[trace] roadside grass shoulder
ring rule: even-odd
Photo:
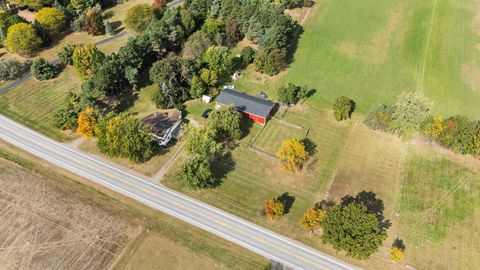
[[[175,248],[183,249],[189,256],[193,256],[192,261],[199,259],[222,266],[229,269],[264,269],[270,264],[267,260],[236,245],[185,223],[179,220],[145,206],[135,201],[108,190],[67,172],[61,170],[50,164],[0,141],[0,157],[14,162],[34,172],[39,173],[57,181],[85,197],[92,203],[100,204],[110,211],[121,214],[125,218],[132,219],[142,224],[149,233],[160,235],[175,245]],[[141,243],[133,245],[128,245],[121,256],[112,269],[124,269]],[[169,261],[168,257],[163,259]]]

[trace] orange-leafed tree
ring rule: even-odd
[[[77,122],[77,131],[81,136],[89,138],[89,137],[93,137],[96,124],[97,124],[97,118],[93,109],[94,108],[86,108],[85,110],[80,113]]]
[[[159,10],[164,9],[167,5],[167,1],[165,0],[154,0],[152,4],[153,11],[154,10]]]
[[[283,201],[276,199],[273,198],[266,201],[263,208],[265,214],[268,219],[272,220],[275,218],[280,218],[283,216],[285,209],[285,204]]]
[[[321,227],[321,223],[323,219],[326,215],[326,211],[325,210],[312,208],[313,209],[308,209],[304,214],[300,221],[300,226],[304,229],[310,231],[310,234],[314,233],[313,232]]]
[[[298,140],[293,139],[283,141],[281,146],[277,152],[277,156],[278,156],[282,163],[283,168],[289,171],[297,171],[301,169],[303,164],[308,158],[308,153],[306,149],[304,144]]]

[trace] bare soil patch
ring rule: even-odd
[[[141,228],[128,220],[88,200],[74,190],[37,173],[33,173],[13,163],[0,159],[0,210],[0,264],[2,269],[105,269],[110,267],[128,242],[139,234]]]

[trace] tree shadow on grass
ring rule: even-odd
[[[390,221],[385,219],[383,214],[384,208],[384,204],[382,200],[376,197],[375,193],[371,191],[367,192],[368,191],[360,191],[355,197],[350,195],[344,196],[341,200],[341,205],[345,206],[351,203],[362,204],[367,208],[368,212],[375,214],[378,220],[380,228],[384,229],[388,229],[391,225]]]
[[[110,22],[110,23],[112,31],[113,34],[115,35],[119,33],[125,29],[125,27],[122,27],[122,22],[120,21],[114,21]]]
[[[302,140],[303,145],[305,146],[305,150],[308,152],[309,156],[312,156],[318,151],[316,150],[317,146],[310,138],[306,138]]]
[[[254,124],[253,120],[249,119],[246,119],[242,117],[240,124],[240,126],[242,133],[242,138],[243,138],[247,137],[250,133],[251,129],[252,128]]]
[[[288,214],[295,200],[295,197],[288,194],[290,193],[286,192],[277,198],[277,199],[285,204],[285,207],[284,214]]]
[[[215,159],[212,163],[212,172],[216,180],[215,187],[219,186],[224,180],[229,173],[235,169],[236,164],[230,152],[228,152],[222,156]]]

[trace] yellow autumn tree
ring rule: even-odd
[[[304,229],[310,231],[311,234],[316,230],[320,228],[321,227],[321,223],[325,216],[326,216],[326,212],[325,210],[312,208],[313,209],[308,209],[304,214],[300,221],[300,226]]]
[[[308,153],[303,143],[298,140],[293,139],[283,141],[281,146],[277,152],[277,156],[278,156],[282,163],[283,168],[289,171],[296,171],[301,169],[303,164],[308,158]]]
[[[85,110],[80,113],[77,122],[77,131],[81,136],[86,137],[88,138],[93,136],[94,134],[95,127],[97,123],[97,118],[94,112],[93,108],[86,108]]]
[[[446,125],[442,117],[440,116],[436,116],[424,127],[423,132],[431,142],[431,140],[436,140],[441,136],[442,132],[446,129]]]
[[[391,250],[391,256],[390,256],[392,261],[397,262],[401,260],[402,260],[405,255],[403,250],[401,248],[397,247],[392,247]]]

